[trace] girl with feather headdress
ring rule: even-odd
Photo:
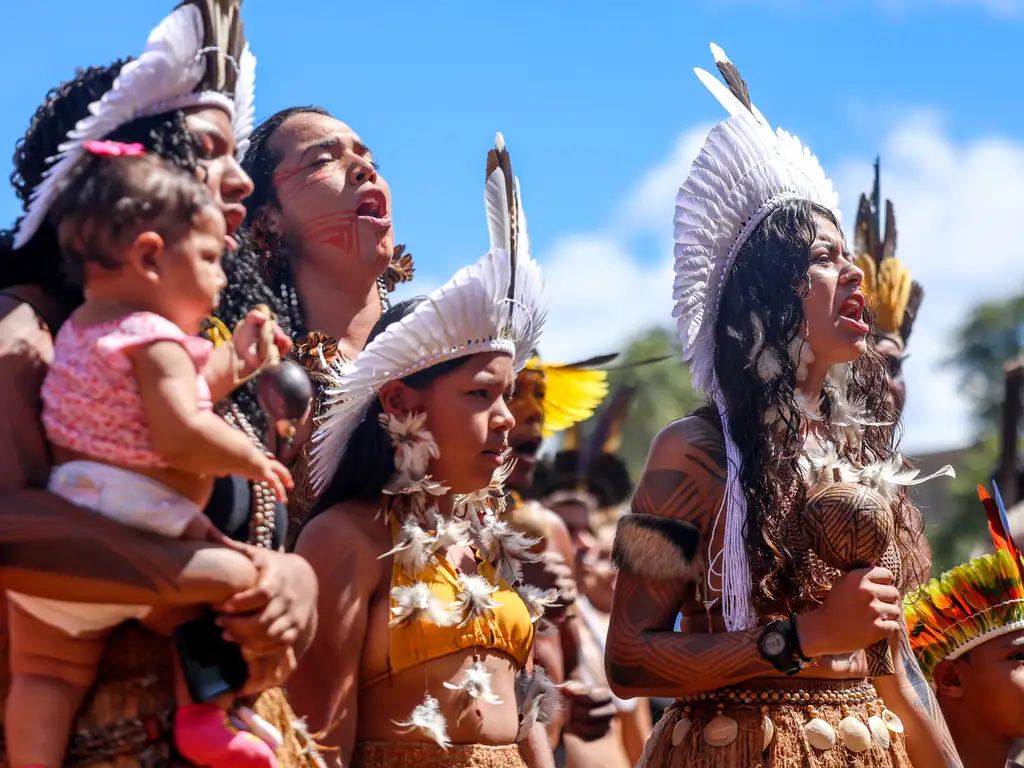
[[[1024,738],[1024,673],[1024,562],[1011,534],[998,492],[993,499],[985,489],[978,490],[987,515],[995,551],[958,566],[910,593],[905,600],[905,619],[912,648],[924,674],[934,690],[966,768],[1009,768],[1017,764],[1008,762],[1014,742]]]
[[[155,628],[168,630],[193,615],[197,605],[217,603],[221,619],[246,650],[248,674],[245,693],[257,694],[278,684],[290,673],[297,647],[307,642],[315,623],[315,577],[301,558],[272,551],[285,531],[275,530],[273,510],[251,510],[250,502],[267,507],[265,496],[232,479],[219,481],[207,513],[219,528],[259,546],[224,547],[147,536],[80,510],[52,494],[21,489],[45,483],[50,461],[39,421],[39,387],[52,355],[53,336],[81,299],[81,286],[59,269],[58,214],[51,205],[77,173],[89,142],[107,140],[136,144],[201,179],[227,223],[226,249],[236,247],[233,233],[245,215],[241,202],[253,187],[238,163],[252,128],[255,61],[242,34],[238,0],[197,0],[183,3],[154,30],[139,58],[81,72],[75,79],[51,91],[16,150],[13,182],[26,212],[0,247],[0,342],[5,362],[0,382],[3,429],[11,431],[0,452],[0,481],[7,492],[0,501],[3,586],[34,596],[85,602],[181,606],[149,619]],[[167,761],[173,748],[170,724],[174,706],[169,642],[134,626],[119,628],[103,661],[98,685],[91,691],[68,742],[67,760],[80,764],[109,759]],[[277,757],[285,765],[312,762],[293,726],[283,694],[278,690],[259,696],[254,709],[272,720],[287,742]],[[13,606],[3,606],[23,636],[30,636],[38,620]],[[46,648],[48,658],[63,658],[67,664],[85,663],[72,647]],[[265,609],[273,601],[279,622],[271,629]],[[42,650],[28,643],[28,653]]]
[[[731,115],[712,129],[676,198],[674,316],[694,386],[708,397],[707,407],[669,426],[655,440],[629,513],[620,520],[614,548],[618,571],[606,659],[609,680],[617,696],[674,697],[648,743],[639,767],[701,766],[935,766],[960,764],[932,699],[913,685],[922,679],[901,630],[901,597],[928,572],[921,517],[907,497],[907,485],[920,480],[897,452],[883,364],[868,347],[862,272],[844,245],[834,188],[811,152],[786,131],[773,129],[752,103],[746,84],[720,48],[711,48],[724,83],[702,69],[695,72]]]
[[[516,531],[504,517],[504,482],[509,472],[508,437],[515,421],[508,407],[516,372],[524,366],[539,336],[546,314],[539,269],[531,259],[517,186],[495,159],[506,151],[501,140],[488,157],[486,197],[492,230],[492,251],[430,295],[398,304],[382,316],[355,362],[332,364],[323,418],[313,438],[311,482],[319,500],[296,545],[320,576],[320,630],[290,687],[296,706],[322,734],[323,743],[338,750],[328,757],[345,766],[552,766],[544,726],[554,704],[553,690],[531,658],[536,623],[556,596],[525,584],[521,562],[532,559],[535,541]]]

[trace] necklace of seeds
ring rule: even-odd
[[[249,539],[255,546],[272,549],[276,524],[277,497],[266,481],[255,481],[251,483],[252,493],[252,510]],[[227,411],[222,413],[222,417],[229,425],[242,431],[250,438],[257,447],[266,452],[266,449],[254,429],[238,408],[233,402]]]

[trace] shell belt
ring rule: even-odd
[[[816,750],[827,751],[841,746],[856,753],[868,751],[873,743],[884,749],[890,749],[894,734],[903,734],[904,727],[899,717],[887,709],[871,683],[865,683],[856,687],[839,691],[805,689],[779,691],[745,688],[726,688],[685,696],[678,700],[682,707],[682,715],[672,730],[671,741],[673,747],[681,745],[693,726],[692,714],[694,705],[715,704],[717,714],[703,727],[702,738],[710,747],[726,747],[738,738],[739,726],[738,721],[725,713],[728,708],[757,709],[760,713],[764,750],[770,746],[775,734],[775,727],[770,715],[773,708],[805,706],[808,720],[803,729],[806,740]],[[821,717],[818,706],[839,706],[842,717],[836,728]],[[850,706],[865,705],[868,715],[865,721],[852,712]]]

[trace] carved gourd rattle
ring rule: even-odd
[[[885,499],[873,488],[855,483],[837,482],[816,493],[807,501],[802,514],[802,520],[813,550],[826,565],[846,572],[858,568],[877,566],[895,537],[895,524],[892,511]],[[869,672],[872,677],[894,674],[894,664],[887,641],[882,639],[866,650]]]
[[[294,437],[295,422],[304,418],[309,410],[313,395],[312,384],[304,368],[292,360],[282,360],[274,338],[276,323],[274,316],[266,305],[259,304],[254,308],[272,318],[261,326],[257,344],[258,354],[264,362],[262,372],[256,382],[256,394],[258,403],[272,421],[279,437],[288,442]]]

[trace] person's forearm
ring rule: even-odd
[[[737,684],[757,676],[776,672],[775,668],[761,656],[757,648],[758,629],[748,631],[711,634],[690,634],[667,631],[648,631],[639,633],[628,641],[624,639],[609,645],[606,655],[606,672],[613,692],[621,698],[648,697],[674,698]]]
[[[544,724],[536,723],[531,729],[525,740],[519,743],[519,751],[528,768],[555,768],[555,764],[551,745]]]
[[[874,679],[875,688],[884,701],[886,706],[904,721],[908,755],[915,768],[929,766],[952,768],[962,768],[962,763],[937,701],[930,686],[924,677],[909,645],[907,634],[902,632],[898,643],[894,643],[893,652],[898,674]]]
[[[761,630],[707,634],[678,633],[668,629],[650,629],[649,610],[652,599],[667,604],[678,604],[672,596],[673,584],[621,578],[617,583],[605,657],[606,673],[613,692],[621,698],[650,697],[674,698],[736,684],[757,676],[775,672],[775,668],[758,652],[757,641]]]
[[[22,490],[0,495],[0,587],[31,595],[78,602],[153,605],[184,605],[220,602],[256,583],[257,573],[251,561],[241,553],[203,542],[183,541],[138,531],[76,506],[55,495],[42,491]]]

